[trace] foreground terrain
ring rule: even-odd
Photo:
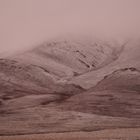
[[[66,140],[139,140],[140,138],[140,133],[139,135],[140,129],[116,129],[114,130],[105,130],[89,132],[76,132],[70,133],[72,132],[66,133],[58,133],[42,134],[25,135],[19,136],[12,136],[0,137],[1,140],[28,140],[26,139],[35,140]]]

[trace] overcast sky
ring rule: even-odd
[[[32,47],[36,44],[53,37],[70,32],[78,32],[80,31],[85,32],[89,31],[94,33],[99,32],[104,35],[117,36],[124,34],[128,36],[134,36],[135,33],[140,33],[140,0],[0,0],[0,53],[7,53],[7,51],[12,52]]]

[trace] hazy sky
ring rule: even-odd
[[[140,0],[0,0],[0,52],[3,52],[7,53],[7,51],[12,52],[19,50],[28,48],[49,38],[57,36],[67,32],[78,32],[80,31],[85,32],[90,31],[94,33],[99,32],[105,35],[119,36],[120,35],[125,34],[132,37],[136,33],[140,33]]]

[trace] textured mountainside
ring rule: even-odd
[[[140,71],[134,68],[124,68],[126,69],[121,69],[115,71],[109,75],[104,77],[104,79],[99,82],[96,86],[88,90],[84,93],[79,94],[73,96],[60,105],[60,108],[62,108],[66,110],[70,110],[82,112],[86,113],[103,115],[110,116],[119,117],[136,118],[140,118]]]
[[[44,68],[49,73],[55,77],[59,78],[63,78],[65,79],[70,78],[74,76],[77,76],[84,73],[101,68],[108,64],[117,59],[119,55],[123,48],[124,47],[114,42],[106,42],[100,41],[92,42],[92,40],[87,42],[85,39],[84,41],[78,40],[59,40],[57,41],[53,41],[46,43],[45,43],[34,49],[21,55],[15,57],[14,59],[28,63],[30,63]]]
[[[14,94],[19,93],[19,96],[23,94],[24,96],[27,92],[27,96],[29,94],[38,94],[55,93],[60,93],[65,94],[66,91],[68,94],[75,91],[77,91],[83,89],[79,87],[74,85],[68,85],[64,83],[57,83],[49,73],[43,68],[39,66],[35,66],[29,63],[21,63],[23,62],[7,59],[1,59],[0,62],[0,71],[1,79],[0,81],[1,85],[0,90],[9,94],[9,96],[12,96]]]
[[[140,62],[139,64],[140,56],[139,54],[140,50],[139,43],[127,43],[121,44],[114,41],[84,40],[73,40],[69,39],[67,40],[60,40],[47,42],[29,51],[13,56],[8,56],[10,57],[0,59],[0,135],[9,135],[30,134],[60,132],[97,131],[104,129],[129,128],[140,128]]]
[[[122,49],[122,47],[115,48],[116,43],[112,44],[107,42],[84,42],[86,41],[81,42],[72,40],[65,41],[64,39],[60,41],[55,41],[43,44],[33,49],[22,54],[11,57],[0,59],[0,73],[1,77],[0,81],[1,85],[0,90],[5,94],[2,94],[2,98],[8,98],[19,97],[30,94],[48,94],[52,93],[55,94],[69,95],[77,93],[84,91],[84,89],[78,85],[69,83],[69,79],[76,77],[90,71],[98,69],[114,61],[119,55]]]

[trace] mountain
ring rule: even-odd
[[[23,135],[28,134],[68,132],[91,131],[99,131],[105,129],[111,129],[109,130],[124,128],[136,128],[134,129],[140,128],[140,61],[139,63],[140,57],[139,53],[140,51],[139,42],[129,42],[119,43],[118,41],[110,40],[88,39],[87,38],[77,39],[67,38],[69,39],[57,39],[46,42],[32,49],[19,54],[0,59],[0,135]]]
[[[13,59],[34,65],[37,65],[44,68],[47,71],[56,78],[61,78],[68,79],[74,76],[76,76],[101,68],[117,59],[123,48],[119,43],[115,42],[101,41],[97,40],[96,42],[91,40],[77,40],[71,39],[64,40],[66,39],[60,39],[62,40],[48,42],[43,44],[39,46],[34,49],[19,55],[12,58]]]

